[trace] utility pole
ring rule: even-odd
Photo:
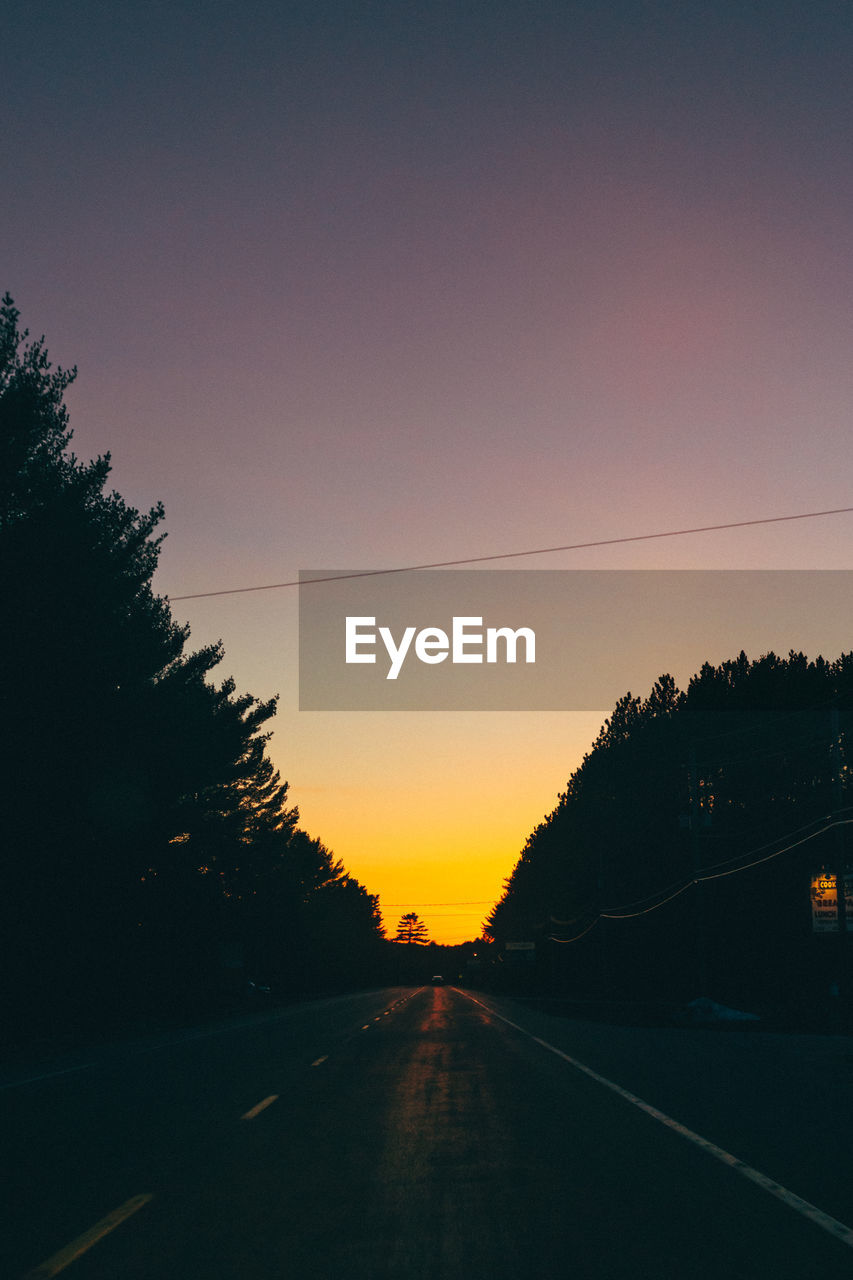
[[[705,944],[704,896],[699,875],[700,868],[699,853],[700,803],[698,770],[695,744],[691,742],[689,749],[689,822],[691,837],[692,865],[695,892],[694,923],[697,995],[706,995],[707,973]]]
[[[835,876],[836,890],[836,907],[839,945],[837,957],[838,969],[838,995],[842,1017],[846,1017],[849,1007],[848,965],[849,961],[846,898],[846,851],[845,828],[840,824],[836,829]],[[843,784],[839,716],[838,707],[831,707],[831,751],[833,782],[833,807],[835,820],[840,822],[840,817],[843,807]]]
[[[597,881],[597,903],[599,939],[599,955],[600,965],[599,980],[602,999],[606,1000],[609,995],[609,980],[605,931],[605,920],[602,914],[603,906],[606,901],[605,890],[604,845],[599,838]]]

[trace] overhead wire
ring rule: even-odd
[[[822,517],[853,512],[853,506],[687,528],[589,541],[550,547],[453,559],[445,561],[329,575],[313,579],[301,579],[252,586],[220,589],[213,591],[182,594],[168,597],[173,602],[268,590],[283,589],[352,578],[382,576],[422,570],[448,568],[532,556],[596,548],[659,539]],[[821,833],[815,833],[755,862],[714,875],[698,876],[653,906],[635,914],[643,914],[657,909],[683,892],[692,884],[733,874],[774,858]],[[590,931],[600,918],[631,918],[624,914],[625,909],[638,903],[604,912],[574,939],[551,939],[556,942],[576,941]],[[386,909],[398,909],[403,906],[489,905],[489,900],[477,900],[469,902],[427,904],[423,903],[384,904]],[[707,737],[702,741],[709,741],[729,733],[748,731],[756,726],[746,726]],[[753,757],[748,753],[745,758],[763,758],[782,753],[775,751],[766,753],[758,753]],[[841,820],[821,829],[826,830],[853,820]]]
[[[551,935],[547,940],[561,944],[566,944],[578,941],[591,931],[602,917],[598,916],[580,933],[572,938],[566,939],[557,938]]]
[[[732,862],[740,862],[743,857],[751,857],[778,843],[778,839],[788,839],[821,822],[828,822],[834,814],[848,812],[852,806],[847,806],[839,810],[835,810],[828,814],[823,814],[776,838],[754,848],[747,853],[736,855],[732,857],[699,869],[699,873],[710,873],[729,866]]]
[[[840,826],[853,825],[853,818],[829,821],[819,830],[792,842],[768,855],[728,870],[716,871],[711,874],[698,873],[676,888],[677,882],[643,899],[601,911],[587,928],[573,938],[565,939],[549,936],[548,940],[558,943],[566,943],[578,941],[588,933],[600,919],[631,919],[653,912],[682,894],[695,885],[737,874],[772,860],[828,831]],[[637,911],[630,910],[656,898],[669,889],[675,890],[652,905]],[[780,838],[785,839],[805,828],[800,827]],[[768,846],[764,845],[743,856],[749,856]],[[849,810],[848,806],[840,812]],[[722,863],[716,866],[726,866]]]
[[[697,877],[697,884],[707,881],[737,874],[765,862],[770,861],[793,848],[797,847],[836,827],[853,824],[853,819],[840,819],[829,823],[818,831],[802,838],[769,855],[739,867],[733,868],[727,871],[721,871],[712,875],[704,875]]]
[[[617,919],[626,919],[633,918],[650,913],[677,897],[695,884],[699,882],[696,878],[676,890],[667,897],[653,906],[645,908],[644,910],[629,913],[622,911],[618,914],[614,914],[610,912],[602,912],[600,918]]]
[[[658,898],[663,894],[667,894],[671,890],[682,891],[678,886],[688,887],[684,883],[684,876],[682,878],[641,899],[623,905],[602,908],[601,914],[607,916],[641,906]],[[688,885],[695,882],[692,878],[688,878]]]
[[[434,903],[412,902],[383,903],[386,908],[420,907],[439,907],[465,905],[492,905],[494,900],[490,899],[487,900],[464,900]]]
[[[634,543],[643,541],[815,518],[853,512],[853,507],[841,508],[730,522],[713,525],[594,540],[578,543],[469,557],[381,569],[335,574],[312,579],[294,580],[170,596],[172,602],[259,591],[283,589],[353,578],[380,576],[432,569],[440,569],[517,558]]]

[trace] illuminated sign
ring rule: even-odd
[[[812,876],[810,893],[812,913],[812,929],[814,933],[838,932],[836,875],[824,869]],[[853,872],[846,870],[844,875],[845,891],[845,902],[848,931],[853,932]]]

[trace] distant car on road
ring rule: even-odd
[[[434,974],[431,979],[432,985],[444,985],[444,979],[441,974]]]

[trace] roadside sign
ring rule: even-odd
[[[812,913],[812,932],[817,933],[838,933],[836,882],[835,872],[820,871],[812,876],[810,893]],[[848,931],[853,932],[853,871],[846,870],[844,875],[846,915]]]

